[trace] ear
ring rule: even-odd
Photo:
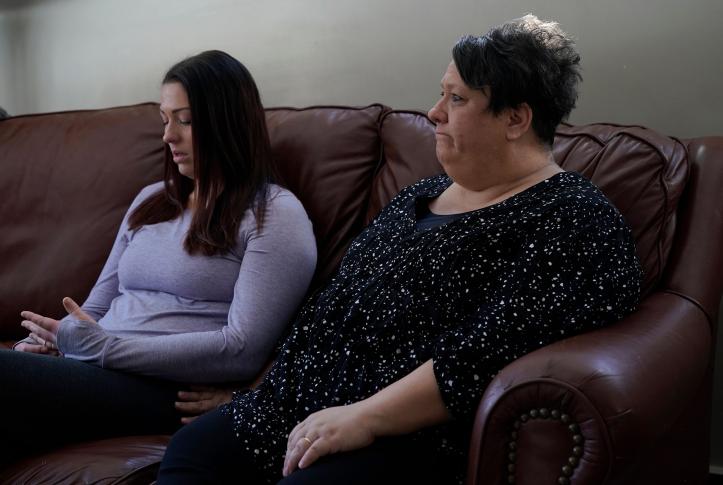
[[[513,108],[508,108],[508,120],[506,132],[506,137],[508,141],[513,141],[518,139],[525,135],[531,128],[533,114],[529,105],[524,102]]]

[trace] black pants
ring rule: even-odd
[[[268,482],[255,471],[239,439],[233,435],[231,419],[217,410],[206,414],[178,431],[168,446],[160,468],[157,485],[225,484],[254,485]],[[449,483],[450,479],[445,480],[440,478],[434,455],[406,437],[379,439],[370,446],[356,451],[325,456],[305,469],[298,469],[283,480],[280,468],[275,480],[280,485],[353,485],[372,484],[376,485],[408,483],[438,485]]]
[[[72,442],[118,436],[172,433],[180,427],[180,416],[173,407],[179,384],[106,370],[70,359],[0,349],[0,439],[9,445],[0,456],[0,465],[14,461],[21,457]]]

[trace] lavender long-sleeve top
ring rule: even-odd
[[[188,383],[210,383],[251,379],[260,371],[308,288],[316,265],[316,246],[311,224],[302,205],[292,193],[275,185],[271,186],[262,230],[258,231],[253,211],[247,210],[239,227],[237,245],[230,253],[215,256],[189,255],[182,247],[192,216],[188,210],[174,220],[142,227],[135,232],[128,229],[128,216],[144,199],[162,189],[162,182],[143,189],[131,205],[122,223],[111,252],[98,280],[82,307],[98,324],[79,321],[68,316],[62,320],[57,338],[58,346],[65,356],[105,368]]]

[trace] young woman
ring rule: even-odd
[[[31,446],[116,435],[173,432],[182,422],[176,406],[193,414],[207,410],[219,401],[207,401],[203,388],[188,389],[188,384],[219,384],[251,380],[263,367],[280,335],[306,292],[316,264],[316,246],[311,224],[300,202],[288,191],[271,183],[272,158],[263,109],[253,77],[239,61],[221,51],[208,51],[179,62],[168,71],[161,86],[160,116],[165,127],[166,163],[164,180],[143,189],[130,206],[101,275],[81,309],[67,298],[63,302],[70,315],[59,321],[24,311],[22,325],[32,333],[13,350],[0,352],[0,386],[2,390],[0,432],[5,440],[13,443],[18,456]]]

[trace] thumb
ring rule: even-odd
[[[62,301],[64,307],[67,312],[72,316],[77,319],[94,323],[96,323],[95,320],[82,310],[80,306],[70,297],[65,297]]]

